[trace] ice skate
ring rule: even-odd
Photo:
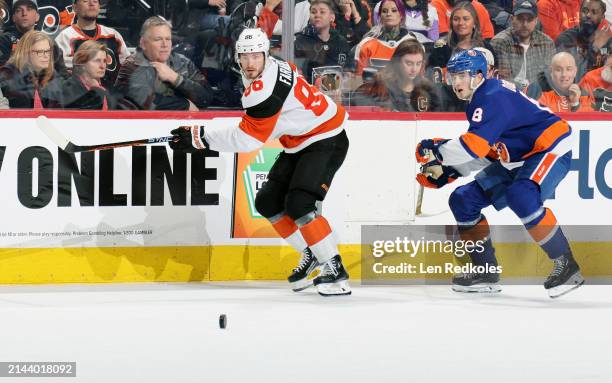
[[[452,290],[456,292],[469,293],[497,293],[501,292],[501,287],[498,282],[500,278],[498,273],[464,273],[460,274],[456,274],[452,280]]]
[[[309,248],[305,248],[303,252],[300,260],[297,266],[293,270],[292,274],[288,277],[288,281],[291,285],[291,287],[294,292],[298,292],[306,289],[313,285],[313,279],[308,279],[309,275],[315,271],[319,265],[315,257]]]
[[[342,263],[340,255],[335,255],[335,256],[322,265],[320,275],[313,279],[313,283],[317,288],[319,294],[323,296],[350,295],[351,291],[348,281],[349,276]]]
[[[551,298],[556,298],[565,294],[579,287],[584,283],[584,279],[581,274],[579,267],[571,253],[553,259],[554,265],[553,270],[544,283],[544,286]]]

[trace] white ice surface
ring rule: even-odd
[[[444,286],[365,287],[353,282],[353,295],[349,297],[321,298],[312,289],[300,294],[292,293],[284,283],[240,283],[79,285],[45,286],[0,286],[0,361],[77,361],[77,378],[0,378],[0,382],[196,382],[453,382],[612,382],[612,286],[585,286],[555,301],[547,297],[542,286],[505,286],[502,294],[491,296],[457,294]],[[218,328],[218,316],[223,313],[229,318],[226,330]]]

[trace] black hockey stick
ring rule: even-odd
[[[62,133],[53,126],[46,116],[39,116],[36,121],[38,128],[55,144],[61,149],[68,153],[86,152],[124,147],[146,145],[160,143],[172,142],[175,138],[174,136],[167,136],[135,140],[84,146],[75,144],[67,139]]]

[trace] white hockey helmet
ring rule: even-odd
[[[263,52],[267,61],[267,59],[269,54],[270,44],[268,37],[260,28],[245,28],[240,34],[235,46],[235,55],[234,57],[237,64],[240,65],[239,60],[239,54],[246,53]]]

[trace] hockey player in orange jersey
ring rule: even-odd
[[[309,84],[299,75],[295,66],[269,56],[269,41],[265,33],[259,29],[245,29],[240,35],[236,44],[235,60],[240,67],[245,90],[241,101],[245,112],[239,125],[209,130],[201,126],[181,127],[172,131],[176,138],[170,146],[176,151],[191,152],[208,148],[222,152],[248,152],[258,149],[267,141],[278,138],[284,148],[269,173],[267,181],[256,195],[255,205],[258,212],[268,219],[279,234],[302,255],[300,262],[288,279],[294,291],[300,291],[314,284],[321,295],[347,295],[351,293],[348,281],[348,275],[339,256],[334,233],[325,217],[316,213],[315,203],[324,199],[336,172],[344,161],[348,148],[348,139],[343,127],[348,116],[344,108]],[[320,274],[314,279],[307,278],[319,266]]]

